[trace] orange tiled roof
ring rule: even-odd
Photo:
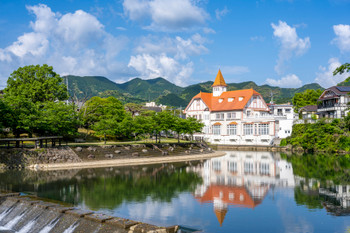
[[[227,86],[227,85],[224,79],[220,70],[220,68],[218,72],[218,73],[214,82],[212,86],[212,87],[217,86]]]
[[[237,122],[230,122],[229,125],[237,125]]]
[[[213,202],[215,198],[219,198],[225,203],[229,205],[236,205],[248,208],[253,208],[260,204],[262,200],[254,200],[246,189],[245,187],[235,186],[213,185],[211,185],[207,190],[202,197],[198,198],[197,198],[199,202],[204,203],[209,202]],[[231,194],[233,198],[231,200],[230,195]]]
[[[261,94],[252,89],[243,89],[245,90],[240,90],[223,92],[220,96],[216,97],[214,97],[212,93],[207,93],[201,92],[192,98],[194,99],[198,99],[198,98],[202,99],[205,104],[206,104],[210,111],[221,111],[240,110],[244,109],[250,98],[254,95],[259,95]],[[228,102],[229,98],[233,98],[233,102]],[[223,99],[221,103],[219,103],[219,99]],[[240,101],[239,102],[240,97],[244,98]]]

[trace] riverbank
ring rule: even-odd
[[[26,232],[30,230],[34,232],[92,232],[107,233],[111,232],[130,233],[150,232],[159,233],[174,233],[178,231],[179,226],[162,227],[145,223],[117,217],[110,216],[85,209],[81,209],[76,207],[54,201],[39,198],[35,196],[22,196],[18,193],[5,193],[0,191],[0,232]]]
[[[30,167],[38,169],[51,167],[59,169],[63,167],[75,168],[116,166],[119,164],[123,166],[127,165],[161,163],[183,161],[202,159],[210,158],[213,151],[206,144],[198,143],[174,143],[152,144],[149,143],[145,144],[134,144],[112,145],[83,145],[72,147],[67,146],[51,148],[41,148],[37,149],[23,148],[0,149],[0,168],[18,169]],[[56,164],[58,166],[52,166]]]
[[[225,152],[220,151],[216,151],[216,152],[204,154],[187,155],[171,156],[158,157],[140,158],[135,158],[117,159],[98,161],[81,162],[77,163],[70,163],[48,164],[36,164],[29,167],[30,169],[39,170],[65,170],[83,168],[91,168],[112,167],[129,166],[144,165],[179,162],[203,160],[215,157],[219,157],[225,155]]]

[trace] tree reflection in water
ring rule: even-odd
[[[182,192],[193,192],[202,181],[201,177],[196,173],[190,171],[186,171],[184,164],[165,165],[167,164],[147,167],[108,168],[102,169],[86,169],[80,170],[36,172],[27,170],[17,171],[7,171],[0,174],[0,189],[22,192],[33,193],[41,197],[67,202],[73,204],[78,204],[83,203],[92,209],[98,209],[102,208],[113,209],[125,201],[128,202],[142,202],[148,198],[165,202],[168,202]]]

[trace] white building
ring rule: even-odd
[[[207,93],[201,92],[194,96],[184,111],[188,117],[193,117],[202,121],[205,125],[202,133],[193,135],[196,137],[202,137],[209,142],[217,144],[257,145],[269,145],[273,143],[274,138],[278,137],[285,137],[290,135],[291,131],[291,127],[293,120],[290,120],[290,126],[288,117],[293,118],[293,108],[289,105],[284,108],[284,113],[282,116],[271,114],[270,109],[264,100],[261,94],[252,89],[239,90],[233,91],[227,91],[227,85],[219,69],[219,71],[213,85],[213,93]],[[286,113],[287,109],[291,112],[291,117]]]
[[[295,114],[293,109],[293,105],[289,104],[269,104],[270,110],[271,108],[271,113],[276,121],[276,125],[280,126],[279,127],[277,135],[280,138],[285,138],[289,136],[291,136],[292,129],[294,120],[298,119],[298,118],[297,114]]]
[[[346,116],[349,111],[349,107],[348,104],[350,101],[350,96],[348,95],[350,92],[350,86],[334,86],[325,90],[321,95],[318,100],[317,113],[318,114],[320,118],[340,118]]]

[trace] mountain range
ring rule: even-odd
[[[71,96],[75,96],[79,99],[87,99],[96,96],[104,97],[113,96],[125,103],[142,103],[151,101],[155,101],[156,103],[175,107],[186,107],[190,100],[201,91],[204,92],[212,92],[212,81],[195,84],[185,87],[180,87],[172,83],[161,77],[153,79],[144,80],[139,78],[136,78],[122,84],[118,84],[102,76],[77,76],[69,75],[63,77],[65,82],[68,83],[68,89]],[[234,83],[228,83],[228,91],[235,90],[252,88],[262,95],[266,102],[270,102],[272,96],[275,103],[286,103],[291,101],[295,93],[302,92],[307,89],[318,89],[325,90],[319,84],[315,83],[307,84],[299,88],[283,88],[266,85],[258,85],[252,81],[246,81],[248,82]]]

